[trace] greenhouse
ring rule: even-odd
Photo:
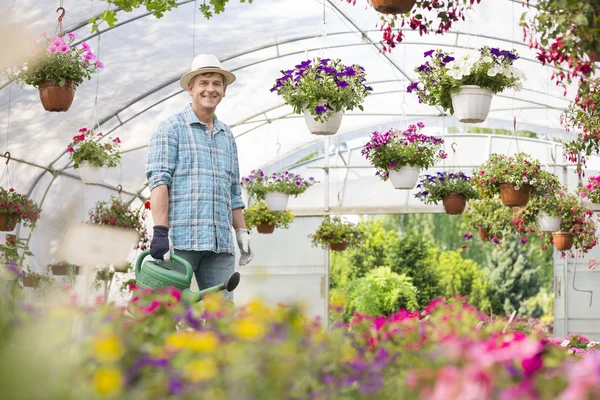
[[[600,60],[600,0],[1,0],[0,45],[0,386],[3,399],[155,398],[258,399],[600,399],[600,294],[596,264],[600,201],[600,126],[597,67]]]

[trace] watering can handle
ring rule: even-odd
[[[185,267],[186,271],[185,275],[187,280],[191,281],[193,273],[192,267],[189,262],[181,257],[171,253],[170,258],[175,262],[181,264]],[[138,256],[135,267],[135,273],[137,277],[140,273],[142,264],[145,258],[150,254],[150,249],[145,250]],[[164,260],[154,259],[155,264],[160,265],[165,262]]]

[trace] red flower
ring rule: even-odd
[[[151,205],[150,201],[146,201],[144,204],[145,209],[151,210],[149,209],[151,209]]]

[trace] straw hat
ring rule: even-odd
[[[189,82],[195,75],[213,72],[222,74],[224,76],[225,86],[229,85],[236,80],[236,76],[232,73],[222,68],[220,62],[216,56],[211,54],[200,54],[194,58],[190,71],[182,76],[180,80],[180,86],[187,91]]]

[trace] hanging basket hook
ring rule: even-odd
[[[11,156],[10,152],[6,151],[4,154],[4,157],[7,158],[6,163],[7,166],[10,160],[11,160]]]
[[[455,143],[454,141],[451,145],[451,147],[454,153],[456,153],[456,148],[455,148],[457,145],[456,141]]]
[[[123,189],[122,185],[118,185],[117,188],[119,196],[120,195]]]
[[[62,22],[63,19],[66,13],[66,12],[65,8],[61,7],[57,8],[56,12],[62,11],[61,15],[58,17],[58,21],[61,22]]]

